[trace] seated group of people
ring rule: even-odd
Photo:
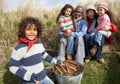
[[[82,64],[87,63],[89,62],[92,57],[95,57],[97,61],[103,63],[105,62],[103,57],[102,54],[102,48],[106,40],[110,43],[111,41],[112,30],[115,29],[111,27],[112,16],[111,16],[109,11],[108,10],[108,3],[104,2],[100,2],[97,7],[97,11],[96,8],[95,9],[94,5],[88,5],[85,10],[86,15],[86,19],[84,16],[84,11],[82,6],[78,6],[74,9],[71,5],[67,4],[63,7],[59,14],[57,18],[57,22],[59,26],[59,30],[58,32],[60,37],[60,43],[59,48],[58,59],[63,60],[63,61],[67,59],[70,60],[72,59]],[[66,55],[67,53],[67,57]]]

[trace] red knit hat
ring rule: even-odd
[[[100,2],[98,5],[98,7],[101,7],[107,10],[108,10],[108,3],[104,2]]]

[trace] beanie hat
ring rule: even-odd
[[[86,10],[86,12],[91,9],[92,10],[96,11],[96,8],[92,5],[88,5],[86,8],[85,12]]]
[[[101,7],[107,10],[108,10],[108,3],[104,2],[100,2],[98,5],[98,7]]]

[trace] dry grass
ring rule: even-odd
[[[59,7],[57,7],[50,11],[48,11],[42,8],[36,9],[33,7],[32,1],[31,3],[32,0],[29,1],[25,7],[20,7],[16,10],[18,11],[10,11],[6,13],[2,11],[4,7],[3,0],[1,0],[0,7],[1,12],[0,13],[0,22],[1,20],[0,27],[0,38],[1,38],[0,42],[3,46],[7,47],[11,47],[15,45],[17,42],[17,30],[19,23],[21,19],[27,16],[31,16],[36,17],[42,21],[43,27],[43,33],[42,38],[41,38],[46,48],[52,49],[56,49],[56,50],[58,49],[58,45],[59,39],[57,32],[58,32],[58,27],[56,23],[56,17],[58,14],[61,8]],[[119,28],[120,26],[119,24],[120,20],[120,11],[117,10],[120,10],[119,3],[120,5],[120,2],[115,2],[113,3],[109,1],[108,2],[110,6],[109,6],[110,11],[112,11],[114,19],[113,21]],[[114,44],[118,44],[116,43],[119,42],[120,34],[119,36],[120,32],[119,34],[120,31],[118,31],[118,32],[114,34],[114,40],[113,38]],[[99,1],[92,3],[94,2],[90,1],[84,5],[83,4],[84,8],[86,5],[91,3],[96,5],[98,2]]]

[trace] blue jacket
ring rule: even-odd
[[[87,30],[87,21],[84,19],[80,20],[77,22],[77,25],[76,32],[72,32],[72,35],[75,37],[80,37],[81,36],[82,37],[86,34]]]

